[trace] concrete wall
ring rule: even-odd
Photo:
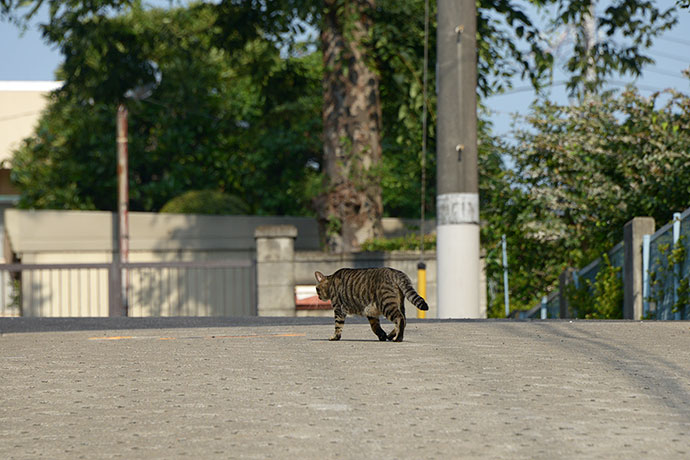
[[[297,249],[312,250],[319,248],[318,229],[315,219],[296,217],[187,215],[131,212],[129,216],[130,228],[130,261],[202,260],[226,258],[253,258],[255,253],[254,229],[262,225],[290,224],[300,231],[294,245]],[[96,262],[110,262],[117,247],[116,235],[117,217],[115,213],[96,211],[27,211],[8,209],[5,213],[5,223],[11,249],[24,263],[71,262],[91,261]]]
[[[272,216],[214,216],[131,212],[129,216],[130,228],[130,261],[195,260],[202,258],[254,258],[256,249],[255,229],[261,226],[291,225],[298,229],[293,248],[297,251],[317,251],[320,247],[318,226],[315,219],[306,217]],[[110,262],[116,248],[117,215],[111,212],[95,211],[55,211],[51,210],[31,211],[8,209],[5,213],[6,231],[12,251],[25,263],[64,262]],[[408,227],[417,225],[417,221],[387,218],[383,222],[386,236],[397,236],[410,231]]]
[[[416,290],[418,285],[417,272],[417,265],[421,259],[426,265],[426,299],[430,309],[427,313],[428,318],[437,318],[436,285],[436,251],[426,251],[422,260],[419,251],[399,251],[383,253],[376,252],[341,255],[329,254],[318,251],[296,251],[294,261],[294,274],[295,284],[306,285],[316,284],[314,274],[317,270],[327,275],[331,274],[341,268],[391,267],[402,271],[409,276]],[[418,310],[406,300],[406,317],[415,318]],[[328,315],[333,315],[329,310]]]
[[[216,261],[221,260],[257,260],[256,276],[245,271],[189,275],[176,269],[130,270],[130,316],[207,315],[296,315],[294,291],[296,285],[315,285],[314,270],[329,274],[342,267],[390,266],[404,271],[417,286],[418,252],[362,253],[344,256],[327,254],[319,250],[318,226],[314,219],[295,217],[181,215],[132,212],[130,216],[130,262]],[[5,215],[7,263],[12,257],[23,264],[111,263],[117,251],[117,218],[115,213],[95,211],[30,211],[7,209]],[[108,316],[108,271],[104,269],[78,271],[56,270],[27,270],[22,273],[22,302],[25,316]],[[426,252],[424,258],[427,268],[427,300],[430,306],[428,317],[436,317],[436,269],[434,252]],[[384,218],[385,236],[396,236],[418,231],[418,222]],[[256,303],[247,307],[247,294],[240,299],[237,306],[228,307],[228,294],[220,290],[229,287],[234,293],[240,286],[254,290]],[[410,317],[416,316],[416,309],[410,305],[406,310]],[[333,315],[329,310],[309,314]]]
[[[214,261],[223,260],[254,260],[256,251],[254,229],[260,226],[286,222],[301,230],[294,243],[297,248],[318,249],[318,229],[314,219],[294,217],[218,216],[130,213],[130,262]],[[229,315],[256,315],[254,267],[244,268],[190,269],[166,268],[129,270],[130,288],[130,316]],[[117,215],[107,212],[55,211],[24,211],[10,209],[5,212],[7,248],[23,264],[110,263],[117,248],[116,233]],[[108,269],[88,270],[27,270],[22,273],[22,303],[24,316],[108,316]],[[0,308],[0,314],[7,313],[7,308]]]
[[[266,226],[256,233],[257,243],[259,315],[264,314],[286,316],[332,316],[332,310],[311,310],[299,311],[295,310],[294,286],[299,285],[312,286],[316,284],[314,274],[316,270],[328,275],[341,268],[362,268],[387,266],[406,272],[417,290],[417,266],[421,259],[426,265],[426,300],[429,305],[428,318],[438,317],[437,302],[437,288],[436,253],[432,251],[425,252],[423,258],[419,251],[401,251],[381,253],[330,254],[319,251],[307,251],[293,250],[290,245],[295,236],[299,234],[296,230],[283,226],[272,230]],[[412,318],[417,316],[417,309],[406,300],[406,316]],[[480,309],[482,316],[486,318],[486,295],[480,297]],[[485,278],[482,278],[481,292],[485,294]],[[462,303],[463,297],[459,291],[457,301]]]

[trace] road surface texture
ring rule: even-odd
[[[478,321],[410,321],[403,343],[379,342],[365,322],[348,319],[341,342],[329,342],[333,324],[322,319],[122,319],[80,320],[0,319],[0,459],[176,459],[180,458],[373,459],[529,458],[690,459],[690,322]]]

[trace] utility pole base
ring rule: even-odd
[[[438,318],[481,318],[479,297],[480,285],[479,272],[480,248],[479,241],[479,225],[474,223],[439,225],[437,229],[437,248],[444,248],[437,253]]]

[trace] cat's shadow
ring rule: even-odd
[[[378,340],[374,339],[373,340],[367,339],[346,339],[342,338],[338,341],[341,342],[378,342]],[[309,339],[310,341],[331,342],[339,342],[337,341],[332,341],[328,339],[324,338],[322,339]]]
[[[319,339],[313,338],[315,339],[309,339],[309,341],[330,342],[361,342],[382,343],[394,343],[390,341],[385,341],[385,342],[377,340],[378,339],[348,339],[342,338],[338,341],[331,341],[328,339]]]

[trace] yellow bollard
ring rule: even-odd
[[[417,281],[418,279],[417,291],[420,296],[426,300],[426,266],[424,262],[419,262],[417,268],[418,268]],[[422,319],[426,318],[426,311],[421,310],[417,309],[417,317]]]

